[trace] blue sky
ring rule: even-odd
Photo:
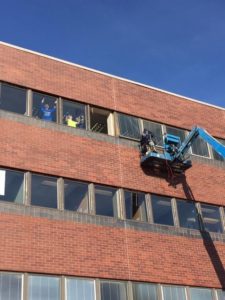
[[[0,40],[9,43],[89,67],[118,76],[126,78],[216,105],[225,107],[225,0],[219,0],[68,0],[0,0],[1,7],[0,30]]]

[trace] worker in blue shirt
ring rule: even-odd
[[[48,122],[52,122],[53,120],[53,114],[56,110],[56,105],[53,108],[50,108],[49,105],[50,104],[44,103],[45,99],[43,98],[41,102],[41,108],[42,116],[41,118],[46,121]],[[56,104],[56,101],[55,103]]]

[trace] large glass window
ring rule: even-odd
[[[101,292],[101,300],[125,300],[127,299],[126,284],[122,282],[112,282],[102,281],[100,282]]]
[[[19,203],[23,203],[24,185],[24,173],[22,172],[17,171],[7,170],[0,169],[0,200],[5,201]]]
[[[18,274],[14,274],[0,273],[0,299],[3,300],[21,300],[22,288],[22,275]]]
[[[33,92],[33,109],[32,113],[33,117],[49,122],[56,122],[56,114],[57,98],[52,96],[35,92]]]
[[[0,109],[12,112],[21,114],[25,114],[26,112],[26,89],[21,88],[11,85],[3,83],[0,83]]]
[[[88,213],[88,184],[74,181],[70,180],[64,180],[64,209],[69,210],[76,211],[84,213]]]
[[[202,138],[198,136],[194,141],[192,144],[191,149],[192,147],[192,153],[196,155],[207,157],[209,157],[208,145],[207,144]]]
[[[215,160],[224,161],[225,159],[225,158],[218,154],[214,149],[215,148],[212,148],[213,156],[213,157]],[[225,145],[225,140],[220,139],[216,139],[222,144]]]
[[[55,277],[39,276],[29,276],[28,283],[28,291],[29,297],[28,295],[29,300],[59,300],[60,298],[60,289],[59,284],[60,282],[59,278]]]
[[[153,284],[137,283],[133,283],[133,300],[158,300],[157,293],[157,286]]]
[[[174,127],[166,126],[166,132],[169,134],[180,137],[181,143],[185,140],[185,131],[181,129],[175,128]]]
[[[85,105],[71,101],[65,100],[63,100],[63,123],[70,127],[85,129],[86,129],[86,124],[85,109]]]
[[[113,113],[107,110],[94,107],[91,107],[90,110],[90,129],[95,132],[106,133],[104,134],[114,135],[114,122]]]
[[[179,223],[181,227],[196,229],[199,229],[198,215],[197,210],[195,206],[194,202],[186,201],[182,200],[178,200],[176,201],[177,205],[178,215],[179,219]]]
[[[184,287],[172,286],[163,286],[163,300],[186,300],[186,296],[185,289]]]
[[[142,221],[147,221],[146,205],[145,200],[145,194],[143,193],[139,193],[128,191],[124,191],[125,205],[126,215],[126,219],[132,219]]]
[[[204,226],[204,229],[211,232],[218,232],[218,233],[222,232],[222,227],[219,209],[219,207],[213,206],[211,205],[201,204],[202,218]]]
[[[143,126],[145,130],[146,129],[152,132],[152,134],[153,134],[156,141],[156,144],[160,146],[163,146],[163,140],[162,129],[162,125],[157,123],[152,122],[144,120],[143,122]]]
[[[173,220],[172,207],[171,199],[170,198],[154,195],[152,195],[151,198],[152,202],[151,200],[152,205],[153,217],[154,223],[173,226],[174,224]]]
[[[225,291],[219,290],[217,290],[217,294],[218,300],[225,300]]]
[[[212,291],[210,289],[196,288],[190,288],[190,295],[191,300],[210,300],[214,299],[212,297]]]
[[[136,139],[138,139],[139,140],[141,136],[140,131],[139,125],[138,118],[133,117],[118,113],[119,126],[120,130],[120,136]]]
[[[95,291],[94,282],[93,280],[79,279],[67,279],[66,282],[66,300],[95,300]]]
[[[34,205],[45,207],[53,208],[57,208],[57,178],[52,177],[33,174],[32,173],[31,188],[31,204]]]
[[[96,214],[99,215],[109,216],[112,217],[117,216],[117,191],[116,189],[102,186],[96,185],[95,188],[95,200]]]

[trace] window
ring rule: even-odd
[[[101,300],[125,300],[127,299],[126,284],[122,282],[112,282],[102,281],[100,282],[101,292]]]
[[[94,282],[93,280],[79,279],[66,279],[66,300],[95,300],[95,291]]]
[[[172,286],[163,286],[163,300],[186,300],[186,296],[185,289],[184,287]]]
[[[137,283],[133,283],[133,300],[158,300],[157,293],[157,286],[153,284]]]
[[[190,288],[190,295],[191,300],[210,300],[214,299],[212,297],[212,291],[210,289],[196,288]]]
[[[14,274],[0,273],[0,299],[3,300],[21,300],[22,294],[22,275],[18,274]]]
[[[162,125],[157,123],[152,122],[144,120],[143,122],[143,126],[145,130],[146,129],[152,132],[156,140],[157,144],[158,145],[163,146],[163,140],[162,129]]]
[[[225,291],[219,290],[217,290],[217,294],[218,300],[225,300]]]
[[[212,148],[213,156],[213,157],[215,160],[224,161],[225,160],[224,157],[223,157],[217,153],[214,149],[215,148]],[[216,139],[222,144],[225,145],[225,140],[220,139]]]
[[[174,224],[173,219],[172,208],[171,199],[169,198],[160,196],[152,195],[151,198],[152,202],[151,200],[152,205],[153,217],[154,223],[173,226]]]
[[[219,207],[213,206],[211,205],[201,204],[202,218],[204,226],[204,229],[211,232],[216,232],[221,233],[222,231],[222,226],[220,216]]]
[[[84,213],[88,213],[88,184],[69,180],[64,180],[64,209],[69,210],[76,211]]]
[[[179,223],[181,227],[189,228],[194,229],[199,229],[198,215],[197,210],[195,206],[194,202],[186,201],[182,200],[178,200],[176,201],[177,205],[177,208],[179,220]]]
[[[115,135],[114,126],[114,120],[113,113],[109,111],[103,109],[92,107],[90,109],[90,129],[95,132],[98,132],[107,134],[111,135]]]
[[[102,186],[96,185],[95,188],[95,201],[96,213],[97,215],[101,215],[113,217],[117,216],[117,191],[116,189]]]
[[[198,136],[194,141],[192,144],[191,149],[192,149],[192,153],[196,155],[207,157],[209,157],[209,152],[207,143],[200,137]]]
[[[166,126],[166,132],[169,134],[174,135],[180,137],[181,143],[185,140],[185,131],[181,129],[176,128],[168,126]]]
[[[59,300],[60,298],[60,290],[59,285],[60,281],[59,278],[55,277],[39,276],[29,276],[28,281],[28,291],[29,297],[28,295],[29,300],[43,300],[41,299],[48,300]]]
[[[146,205],[145,200],[145,194],[143,193],[139,193],[128,191],[124,191],[125,205],[126,215],[126,219],[132,219],[142,221],[147,221]]]
[[[0,109],[16,113],[23,114],[23,116],[26,112],[26,90],[15,86],[3,83],[0,83]]]
[[[23,172],[7,170],[0,169],[0,200],[5,201],[19,203],[23,203],[24,185],[24,174]]]
[[[70,127],[78,128],[82,129],[86,129],[86,124],[85,109],[85,105],[71,101],[63,100],[63,123],[69,126]]]
[[[31,187],[31,204],[34,205],[45,207],[53,208],[57,208],[57,179],[53,177],[32,174]]]
[[[141,136],[140,131],[139,125],[138,118],[133,117],[118,113],[118,117],[120,132],[120,136],[139,140]]]
[[[57,98],[52,96],[35,92],[33,92],[33,107],[32,116],[36,118],[41,119],[48,122],[56,122],[56,112]]]

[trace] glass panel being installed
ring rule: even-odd
[[[120,131],[120,136],[136,139],[140,140],[141,134],[140,135],[140,130],[138,120],[137,118],[129,116],[122,114],[118,114],[119,125]]]
[[[162,125],[157,123],[152,122],[144,120],[143,123],[144,130],[145,129],[151,131],[155,138],[156,142],[157,145],[162,146],[163,146],[163,140],[162,129]]]

